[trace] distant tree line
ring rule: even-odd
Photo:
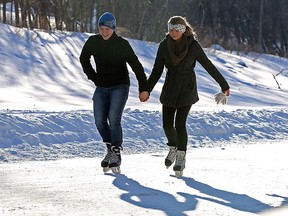
[[[140,0],[34,0],[0,0],[1,6],[0,21],[9,24],[30,29],[59,30],[89,32],[97,32],[97,19],[104,11],[109,11],[115,14],[117,21],[117,30],[120,35],[141,40],[158,42],[164,37],[167,30],[167,20],[174,15],[184,15],[194,28],[197,33],[199,41],[205,46],[209,46],[216,43],[229,50],[250,51],[264,52],[281,56],[288,57],[288,0]]]

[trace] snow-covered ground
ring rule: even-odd
[[[255,215],[274,208],[288,204],[287,187],[287,144],[270,142],[252,145],[232,146],[225,148],[198,148],[188,152],[187,159],[187,166],[184,177],[176,178],[171,170],[164,167],[165,153],[139,154],[133,154],[123,157],[122,174],[116,176],[109,173],[104,175],[99,167],[101,158],[80,158],[51,161],[24,162],[0,164],[1,175],[0,180],[0,215],[27,215],[31,216],[48,215],[80,215],[87,216],[102,215],[108,216],[112,215],[171,216],[194,215],[200,216],[207,215],[211,216],[220,215],[230,216]]]
[[[164,159],[167,152],[166,141],[161,125],[161,106],[158,100],[165,74],[156,86],[149,101],[145,103],[139,103],[135,75],[131,72],[131,85],[129,98],[123,117],[124,144],[122,174],[117,176],[110,174],[103,175],[99,165],[105,150],[94,124],[91,98],[95,87],[87,79],[81,68],[78,58],[82,47],[89,35],[84,33],[30,31],[0,24],[0,103],[0,215],[151,215],[254,215],[286,205],[288,201],[288,162],[287,158],[288,128],[288,60],[274,56],[254,53],[244,54],[226,51],[216,46],[205,49],[209,57],[229,82],[232,91],[227,105],[216,105],[212,96],[220,90],[218,86],[201,66],[197,65],[196,70],[200,101],[192,107],[187,123],[189,138],[187,164],[183,178],[175,178],[172,170],[164,168]],[[149,75],[158,44],[128,39]]]

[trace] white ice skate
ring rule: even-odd
[[[176,155],[176,159],[175,164],[173,168],[173,169],[175,172],[176,177],[180,177],[183,176],[183,171],[185,167],[185,163],[186,161],[185,157],[186,153],[185,151],[177,151]]]
[[[165,165],[167,169],[174,163],[176,156],[176,151],[177,151],[176,147],[172,146],[170,146],[170,149],[168,154],[166,158],[165,159]]]

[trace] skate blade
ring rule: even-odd
[[[172,166],[170,165],[171,166],[166,166],[167,170],[168,169]]]
[[[182,177],[183,175],[183,171],[175,171],[176,178],[177,177]]]
[[[120,174],[121,172],[121,171],[120,167],[111,167],[112,172],[115,174]]]
[[[103,167],[103,172],[106,173],[111,169],[108,167]]]

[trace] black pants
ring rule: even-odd
[[[176,108],[168,107],[163,105],[162,108],[162,114],[163,128],[168,141],[167,145],[169,146],[173,146],[177,147],[178,150],[185,151],[187,150],[187,145],[188,137],[186,127],[186,122],[191,106],[191,105],[183,107]]]

